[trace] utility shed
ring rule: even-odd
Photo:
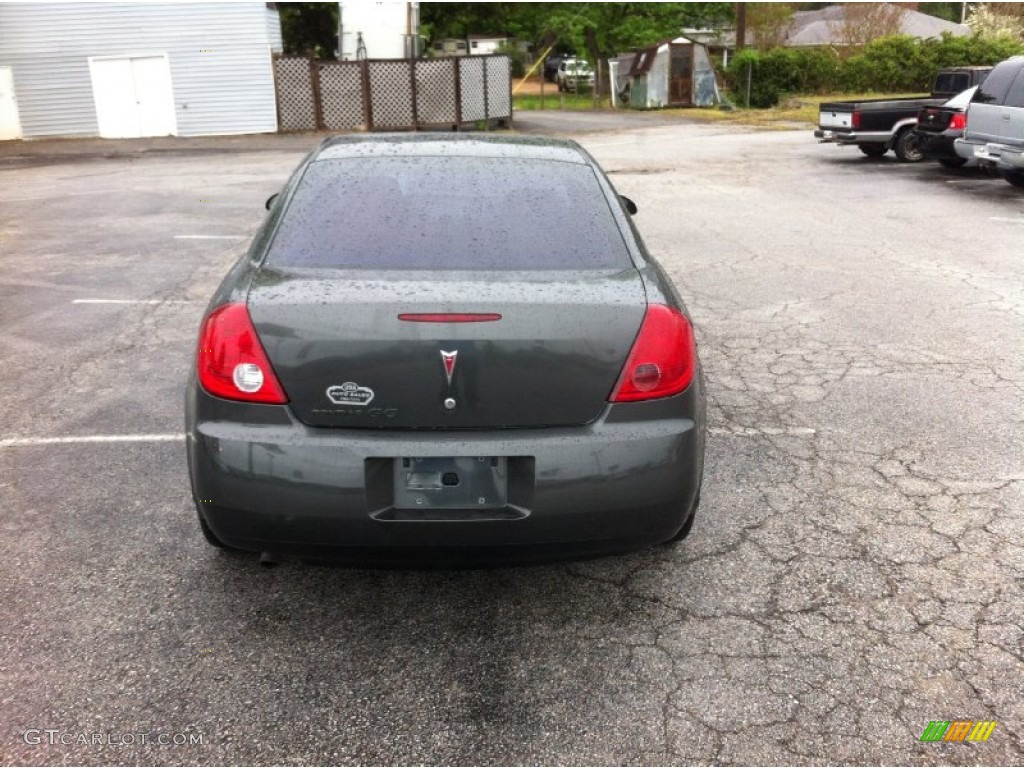
[[[714,68],[705,46],[683,37],[678,37],[636,52],[631,60],[621,57],[610,61],[613,79],[617,87],[616,101],[638,109],[690,106],[711,106],[720,103]]]
[[[10,125],[8,112],[15,110],[18,130],[5,132],[4,137],[91,136],[118,138],[171,135],[187,136],[273,132],[277,130],[276,105],[271,54],[281,50],[280,24],[276,7],[264,2],[217,3],[0,3],[0,82],[7,78],[12,85],[10,98],[0,98],[0,124]]]

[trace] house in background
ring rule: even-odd
[[[434,41],[431,45],[431,50],[435,56],[463,56],[468,55],[468,44],[466,40],[453,38],[444,38]]]
[[[832,5],[817,11],[799,11],[795,12],[784,43],[786,47],[827,46],[841,46],[846,43],[842,38],[842,26],[846,19],[847,5]],[[956,36],[969,36],[972,30],[966,25],[952,22],[922,13],[901,3],[900,28],[898,34],[908,35],[920,39],[939,38],[944,32]]]
[[[847,12],[846,5],[832,5],[816,11],[798,11],[794,13],[783,43],[785,47],[829,46],[839,48],[846,46],[843,28]],[[920,39],[936,39],[947,33],[955,37],[969,36],[973,33],[967,25],[948,21],[917,11],[918,3],[874,4],[875,5],[896,5],[901,9],[899,33]],[[729,59],[735,53],[737,36],[735,27],[725,27],[718,29],[703,29],[683,28],[682,33],[688,38],[706,45],[710,53],[721,58],[723,66],[728,66]],[[747,45],[756,45],[756,37],[752,29],[747,29]]]
[[[509,43],[509,38],[505,36],[481,35],[469,35],[468,39],[470,55],[484,55],[497,53],[499,48],[503,45]]]
[[[274,5],[262,2],[228,2],[224,3],[0,3],[0,127],[4,137],[89,136],[120,138],[173,135],[186,136],[272,132],[278,130],[271,54],[282,50],[279,16]]]
[[[419,30],[419,3],[388,0],[383,2],[367,2],[363,0],[355,0],[350,2],[339,2],[339,60],[346,61],[369,59],[391,59],[416,58],[422,54],[422,45]]]
[[[513,46],[527,56],[530,54],[531,47],[529,43],[505,36],[491,35],[478,35],[470,34],[466,40],[454,38],[445,38],[434,41],[431,45],[431,50],[435,56],[492,55],[498,53],[501,47],[507,45]]]

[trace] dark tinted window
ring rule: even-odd
[[[516,269],[577,269],[623,267],[632,263],[594,172],[587,166],[561,162],[498,158],[435,157],[377,157],[318,161],[309,165],[285,214],[270,251],[267,263],[280,266],[343,268],[493,270]]]
[[[1023,68],[1014,81],[1005,99],[1005,105],[1013,107],[1024,107],[1024,68]]]
[[[1013,81],[1021,69],[1020,64],[1013,62],[1004,62],[994,68],[979,88],[974,97],[972,102],[989,103],[1002,103]]]
[[[965,73],[941,73],[936,79],[934,89],[934,93],[947,93],[954,94],[962,91],[969,87],[969,76]]]

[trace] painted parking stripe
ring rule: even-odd
[[[167,433],[161,434],[116,435],[97,435],[39,438],[26,437],[0,439],[0,448],[68,444],[95,443],[163,442],[181,441],[185,439],[185,433]],[[708,432],[715,435],[722,435],[748,437],[761,436],[789,436],[806,437],[815,435],[817,431],[811,428],[792,427],[788,428],[765,427],[759,428],[731,428],[711,427]]]
[[[161,299],[149,300],[119,299],[77,299],[72,301],[73,304],[102,304],[125,305],[140,305],[187,304],[194,304],[199,302],[192,300],[159,300]]]
[[[1006,223],[1024,224],[1024,218],[997,217],[989,217],[989,221],[1008,222]]]
[[[165,434],[109,435],[97,435],[39,438],[28,437],[0,439],[0,448],[26,447],[37,446],[92,443],[124,443],[147,442],[176,442],[185,440],[185,433],[167,433]]]
[[[186,240],[243,240],[248,239],[247,236],[241,235],[176,235],[173,239]]]
[[[808,437],[816,435],[817,431],[813,428],[801,427],[789,427],[785,428],[773,427],[709,427],[709,434],[745,437],[775,436]]]
[[[117,435],[98,435],[40,438],[29,437],[0,439],[0,448],[69,444],[98,443],[163,442],[181,441],[185,439],[185,433],[168,433],[162,434]],[[710,427],[709,434],[744,437],[777,436],[808,437],[816,435],[816,430],[812,428],[793,427],[789,428],[764,427],[760,428],[744,427],[723,428],[719,427]]]
[[[123,194],[123,190],[119,189],[112,189],[105,191],[100,190],[76,191],[55,191],[51,193],[19,197],[0,198],[0,202],[12,203],[13,202],[26,202],[43,200],[47,200],[59,197],[93,195],[99,198],[105,195],[114,195]]]

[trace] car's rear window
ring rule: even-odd
[[[1019,70],[1018,66],[1013,61],[1005,61],[996,66],[981,85],[973,98],[973,102],[984,103],[1001,103],[1005,97],[1011,85]]]
[[[552,161],[472,157],[376,157],[316,161],[307,167],[271,245],[267,263],[276,266],[353,269],[545,270],[622,268],[631,263],[622,237],[593,170],[586,165]]]
[[[940,73],[935,80],[934,93],[957,93],[967,88],[969,83],[969,76],[965,73]]]

